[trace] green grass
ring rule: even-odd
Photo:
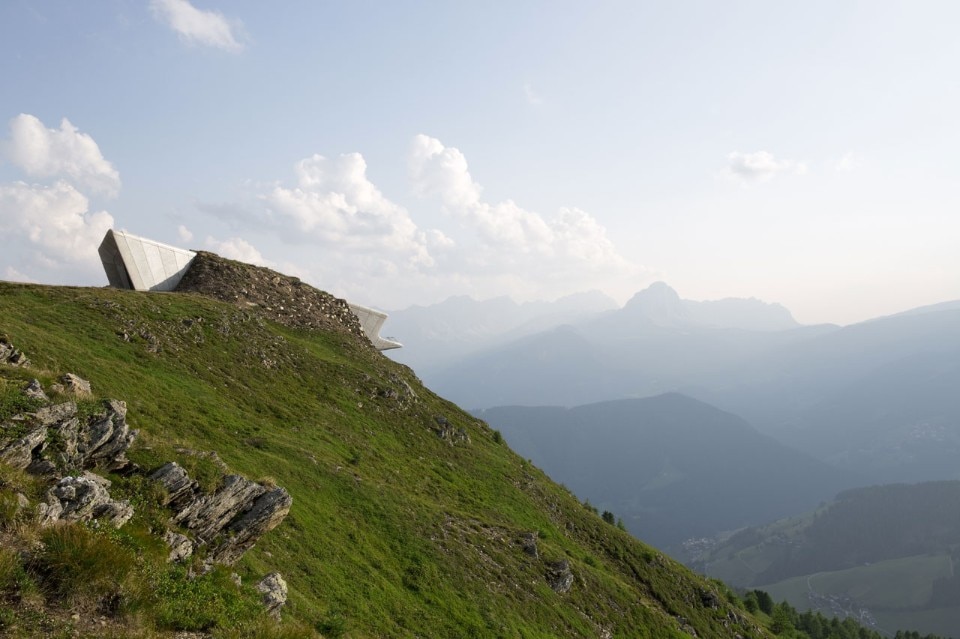
[[[714,609],[701,604],[701,592],[718,588],[598,517],[507,447],[496,432],[421,386],[413,373],[345,334],[288,329],[259,319],[248,312],[198,296],[0,284],[0,329],[48,377],[69,371],[91,381],[96,396],[126,400],[130,425],[143,431],[129,457],[146,470],[175,459],[211,488],[223,472],[212,451],[233,471],[255,479],[267,478],[288,489],[294,500],[289,516],[234,567],[246,586],[279,569],[291,588],[282,631],[296,636],[317,632],[346,637],[595,637],[605,628],[618,637],[681,637],[679,617],[709,637],[758,636],[752,621],[742,627],[729,623],[730,603]],[[137,613],[158,630],[186,627],[185,616],[200,619],[195,626],[220,632],[281,633],[258,624],[248,607],[249,595],[216,575],[203,583],[176,579],[176,573],[135,568],[136,575],[153,574],[154,599],[139,596]],[[138,502],[129,540],[107,539],[122,552],[125,543],[162,523],[163,513],[150,506],[149,487],[114,476],[115,490]],[[545,584],[545,560],[568,559],[577,580],[568,594],[557,595]],[[437,415],[469,433],[470,443],[452,445],[434,433]],[[528,557],[519,546],[520,534],[538,530],[541,560]],[[24,372],[3,368],[4,379],[23,379]],[[208,607],[184,613],[198,596]]]
[[[797,577],[759,588],[768,592],[777,600],[786,600],[799,609],[807,609],[808,579],[810,588],[821,594],[848,595],[872,611],[921,608],[929,602],[934,580],[952,575],[952,563],[949,554],[942,555],[905,557],[850,569],[819,573]]]

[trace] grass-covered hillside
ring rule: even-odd
[[[286,632],[352,637],[756,637],[768,635],[723,585],[700,577],[606,521],[507,447],[497,432],[424,388],[411,370],[386,359],[353,331],[277,324],[254,302],[230,303],[195,294],[50,287],[0,283],[0,332],[32,360],[29,370],[0,363],[0,423],[31,409],[20,390],[34,377],[48,390],[67,371],[91,382],[95,396],[80,407],[95,412],[98,398],[125,400],[129,425],[141,431],[128,454],[142,474],[109,476],[116,491],[136,506],[134,518],[121,529],[72,526],[76,547],[92,547],[99,557],[126,557],[121,580],[108,569],[96,574],[111,605],[74,595],[92,586],[69,562],[87,565],[80,556],[51,563],[57,534],[31,524],[28,507],[11,506],[0,515],[1,538],[8,547],[25,541],[16,534],[32,535],[27,552],[4,551],[0,559],[1,632],[30,637],[41,626],[48,635],[66,634],[92,614],[112,636],[192,630],[221,634],[242,628],[268,628],[248,603],[255,600],[248,585],[277,570],[289,584],[289,600],[282,612]],[[226,471],[287,489],[294,500],[289,515],[233,567],[189,580],[189,566],[165,568],[158,558],[167,552],[149,539],[166,518],[153,486],[141,476],[173,459],[212,490]],[[46,487],[39,480],[7,470],[0,477],[0,496],[10,505],[14,489],[38,501]],[[244,586],[236,587],[229,571],[237,572]]]
[[[872,617],[875,627],[887,630],[910,628],[923,632],[956,636],[960,621],[960,579],[955,572],[960,555],[960,481],[945,481],[916,484],[898,484],[848,490],[810,514],[739,532],[700,560],[703,570],[739,587],[757,587],[802,609],[813,609],[829,614],[852,614]]]

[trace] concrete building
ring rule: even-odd
[[[98,250],[110,285],[116,288],[130,289],[142,291],[173,291],[187,271],[196,253],[130,234],[123,231],[108,230]],[[402,347],[399,342],[379,335],[380,330],[387,317],[385,313],[355,304],[348,304],[357,317],[365,334],[374,346],[380,351]]]
[[[355,304],[349,302],[349,307],[358,318],[362,329],[373,345],[379,350],[388,350],[402,347],[402,344],[390,338],[380,336],[379,332],[388,315],[386,313]]]
[[[144,291],[173,291],[185,273],[196,254],[190,251],[171,246],[120,231],[108,230],[98,250],[102,262],[110,285],[114,287]]]

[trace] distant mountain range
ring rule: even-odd
[[[549,304],[525,307],[502,301],[483,303],[462,299],[434,307],[394,313],[392,320],[430,327],[444,326],[446,331],[417,365],[417,340],[430,341],[426,327],[409,333],[418,337],[402,351],[421,378],[446,397],[475,409],[506,405],[573,406],[614,399],[649,397],[668,392],[681,392],[741,416],[762,432],[878,483],[960,478],[960,394],[950,390],[960,388],[960,302],[948,302],[844,327],[831,325],[799,326],[784,307],[749,298],[703,302],[684,300],[666,284],[658,283],[637,294],[620,309],[609,309],[610,301],[596,295],[567,301],[546,314]],[[471,349],[455,347],[458,325]],[[490,317],[513,318],[499,325]]]
[[[664,547],[678,547],[686,539],[744,527],[809,509],[838,491],[857,482],[856,477],[789,448],[760,433],[738,417],[677,393],[650,398],[604,402],[567,409],[559,407],[502,407],[476,411],[476,415],[501,431],[511,447],[599,508],[621,517],[631,532]]]

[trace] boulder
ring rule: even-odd
[[[30,398],[45,401],[49,401],[48,397],[44,391],[41,383],[36,379],[32,379],[23,390],[24,395]]]
[[[171,550],[168,556],[168,562],[180,562],[192,555],[193,551],[193,544],[187,536],[168,530],[163,537],[164,542],[169,546]]]
[[[286,582],[278,572],[274,572],[269,574],[265,577],[256,585],[256,589],[262,594],[262,600],[269,614],[276,619],[280,620],[280,612],[287,600],[288,590]]]
[[[253,503],[252,507],[229,525],[219,537],[210,556],[215,561],[229,565],[234,563],[248,550],[252,547],[260,537],[274,528],[286,517],[292,505],[292,498],[286,490],[278,487],[259,496]]]
[[[183,468],[175,462],[169,462],[150,475],[150,479],[159,482],[167,493],[163,504],[177,511],[182,509],[188,504],[193,501],[198,485],[196,481],[191,479]]]
[[[547,563],[548,572],[547,570],[546,579],[551,588],[557,593],[562,594],[569,591],[574,581],[574,576],[570,568],[570,563],[566,560]]]
[[[78,397],[88,397],[92,396],[92,391],[90,382],[81,378],[73,373],[67,373],[59,379],[64,388],[63,392],[74,395]]]
[[[19,469],[26,470],[42,452],[47,444],[47,430],[42,426],[34,426],[19,438],[5,443],[0,443],[0,461]]]
[[[38,507],[39,520],[43,526],[59,521],[78,521],[103,520],[118,529],[133,516],[133,508],[125,501],[114,501],[107,490],[110,484],[109,480],[92,473],[87,472],[80,476],[66,476],[47,492],[47,502]]]

